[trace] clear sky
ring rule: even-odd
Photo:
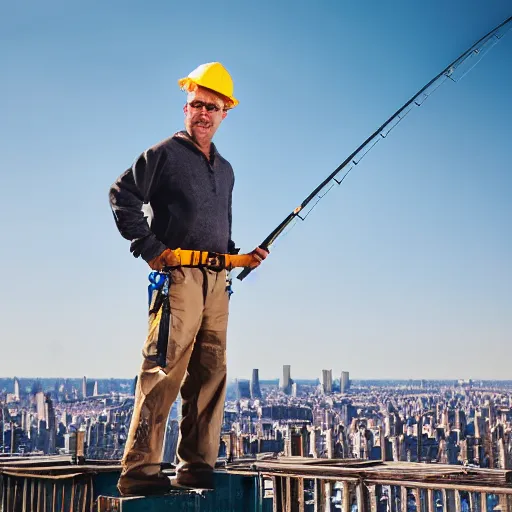
[[[138,373],[147,320],[147,265],[131,256],[128,243],[117,232],[108,203],[109,185],[148,147],[182,129],[184,96],[176,82],[201,63],[220,60],[232,74],[240,105],[229,114],[216,135],[217,147],[236,169],[233,237],[242,250],[251,250],[351,152],[414,93],[479,38],[512,14],[510,0],[363,1],[316,1],[203,2],[90,0],[85,1],[5,1],[0,8],[0,132],[2,205],[0,267],[0,375],[130,377]],[[242,283],[236,281],[231,306],[228,359],[230,377],[250,377],[251,368],[259,368],[261,378],[278,377],[282,364],[292,364],[292,378],[318,377],[323,369],[348,370],[353,378],[457,378],[512,379],[512,209],[511,202],[512,36],[510,32],[461,82],[445,84],[371,152],[345,182],[322,201],[308,218],[279,240],[265,264]]]

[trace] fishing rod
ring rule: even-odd
[[[389,118],[352,153],[323,181],[266,237],[259,247],[267,250],[291,223],[299,219],[303,222],[316,205],[333,187],[342,183],[348,174],[377,143],[388,135],[405,117],[414,107],[419,106],[448,79],[454,82],[459,81],[474,67],[489,50],[493,48],[512,26],[512,16],[506,20],[480,39],[417,92],[417,93]],[[253,269],[246,268],[236,277],[242,281]],[[316,198],[317,199],[306,213],[304,213],[305,208]],[[462,67],[469,64],[467,68]]]

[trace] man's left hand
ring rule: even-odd
[[[246,254],[230,255],[229,258],[229,264],[228,268],[230,269],[238,267],[253,269],[259,266],[264,259],[269,255],[269,251],[258,247],[251,252]]]
[[[251,269],[253,269],[259,266],[264,259],[268,256],[269,252],[268,250],[263,249],[259,247],[257,247],[248,255],[252,256],[252,260],[253,260],[248,267]]]

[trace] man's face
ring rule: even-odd
[[[187,103],[184,107],[185,119],[185,127],[187,131],[194,139],[200,143],[210,143],[222,120],[226,117],[227,113],[224,109],[224,103],[223,99],[208,89],[199,87],[196,91],[188,94],[187,99]]]

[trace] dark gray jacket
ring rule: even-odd
[[[109,197],[116,224],[122,236],[131,241],[131,251],[135,257],[141,256],[148,262],[167,248],[173,249],[177,248],[225,253],[234,251],[235,245],[231,239],[232,209],[232,192],[234,184],[234,174],[230,163],[219,154],[213,143],[210,160],[189,140],[185,131],[178,133],[145,151],[126,172],[121,175],[110,189]],[[144,204],[149,204],[153,211],[153,218],[150,226],[141,208]]]

